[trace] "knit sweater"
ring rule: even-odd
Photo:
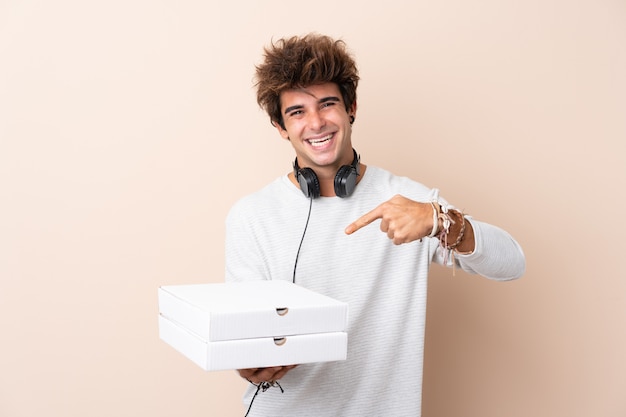
[[[427,283],[430,262],[443,263],[443,253],[436,238],[428,238],[397,246],[379,229],[379,220],[348,236],[344,232],[345,227],[397,193],[416,201],[428,202],[435,199],[443,205],[448,205],[438,192],[408,178],[396,176],[380,168],[369,165],[353,194],[347,198],[321,197],[311,201],[284,175],[261,190],[239,200],[231,209],[226,220],[226,281],[265,280],[294,280],[299,285],[348,303],[349,312],[347,360],[341,361],[300,365],[286,374],[280,381],[284,394],[276,387],[260,393],[255,399],[249,416],[348,417],[381,416],[420,416],[421,402]],[[524,255],[516,241],[502,229],[470,218],[477,244],[472,255],[455,255],[456,266],[468,272],[499,280],[513,279],[522,275],[525,267]],[[244,403],[249,404],[256,388],[251,385],[244,396]]]

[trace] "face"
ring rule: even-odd
[[[356,111],[356,102],[351,108],[347,110],[341,94],[337,85],[333,83],[327,83],[308,87],[301,89],[287,90],[281,93],[281,110],[283,117],[285,129],[277,125],[277,129],[283,138],[290,140],[298,159],[299,166],[312,168],[319,176],[321,172],[328,172],[333,177],[340,166],[350,164],[353,159],[350,118]]]

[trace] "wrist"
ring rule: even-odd
[[[463,214],[455,210],[449,210],[448,215],[450,218],[450,225],[448,229],[446,249],[453,250],[457,248],[461,244],[464,239],[465,235],[466,223]]]
[[[450,210],[449,213],[452,219],[452,223],[447,238],[447,245],[444,247],[449,250],[453,250],[458,253],[465,254],[473,253],[475,246],[473,227],[470,222],[466,219],[464,214],[456,210]]]
[[[442,248],[450,251],[454,250],[458,252],[469,253],[473,251],[474,247],[473,229],[471,225],[465,218],[464,214],[454,209],[449,209],[445,206],[441,205],[437,202],[431,202],[434,211],[433,218],[433,228],[430,237],[438,237]],[[435,214],[437,222],[435,222]]]

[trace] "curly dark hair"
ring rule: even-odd
[[[264,62],[256,67],[256,74],[257,102],[268,114],[273,125],[277,123],[284,129],[285,127],[281,110],[280,95],[284,90],[305,87],[330,82],[335,83],[339,88],[347,111],[356,100],[356,91],[359,79],[356,63],[348,51],[345,42],[341,40],[335,40],[328,36],[315,34],[309,34],[302,37],[295,36],[281,39],[264,48]]]

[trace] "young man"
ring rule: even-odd
[[[525,258],[517,242],[506,232],[496,227],[465,216],[439,196],[437,190],[379,168],[362,164],[352,142],[352,128],[357,112],[356,90],[359,78],[356,67],[343,42],[319,35],[312,35],[282,39],[265,49],[265,61],[257,67],[257,98],[281,136],[290,142],[295,152],[294,170],[233,205],[227,219],[226,256],[226,281],[287,280],[349,304],[348,353],[346,361],[239,370],[240,375],[256,385],[280,380],[280,387],[271,388],[256,396],[257,386],[251,385],[243,400],[249,404],[254,399],[249,416],[308,416],[315,417],[420,416],[422,371],[428,269],[431,262],[452,266],[496,280],[508,280],[520,277],[525,269]],[[375,221],[381,225],[364,227]]]

